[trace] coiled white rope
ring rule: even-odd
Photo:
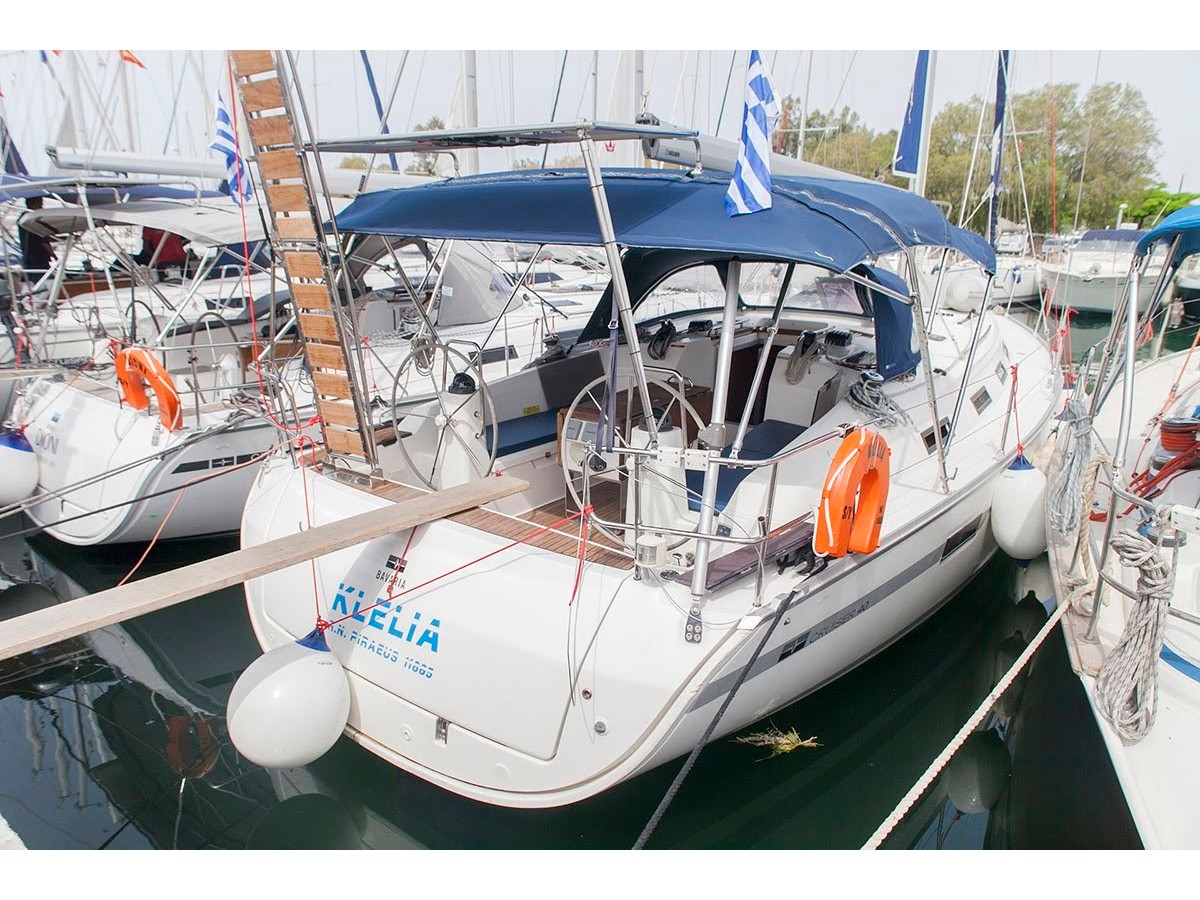
[[[1156,717],[1158,696],[1157,665],[1163,642],[1163,632],[1173,587],[1173,572],[1168,569],[1158,546],[1148,538],[1132,530],[1123,530],[1112,537],[1111,544],[1125,566],[1139,569],[1137,587],[1139,596],[1129,613],[1121,636],[1103,663],[1096,677],[1094,696],[1099,710],[1123,739],[1133,742],[1141,741],[1152,728]]]
[[[861,849],[878,849],[883,842],[937,777],[962,745],[989,713],[994,705],[1020,673],[1069,607],[1068,603],[1059,603],[1037,634],[964,725]]]
[[[871,381],[861,380],[851,386],[847,395],[848,402],[856,408],[869,414],[874,422],[882,427],[892,427],[904,422],[911,423],[912,421],[905,410],[898,406],[883,390],[880,384]]]
[[[1083,402],[1078,398],[1069,399],[1062,421],[1071,428],[1073,433],[1068,457],[1064,465],[1052,471],[1048,488],[1047,510],[1050,526],[1062,534],[1072,533],[1078,530],[1083,496],[1082,487],[1085,469],[1092,452],[1091,419]]]

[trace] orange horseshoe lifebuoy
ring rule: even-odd
[[[129,347],[118,352],[115,359],[116,375],[121,388],[122,400],[134,409],[145,410],[150,405],[145,386],[150,385],[156,398],[160,421],[171,432],[182,426],[181,401],[177,390],[168,372],[158,358],[145,347]]]
[[[882,436],[875,432],[859,428],[847,435],[833,457],[822,492],[813,541],[813,550],[820,556],[843,557],[848,551],[870,553],[877,549],[888,494],[890,470],[890,450]]]

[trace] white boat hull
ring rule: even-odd
[[[199,429],[193,423],[173,433],[163,429],[155,411],[138,411],[119,404],[114,391],[109,395],[52,379],[40,379],[13,410],[26,429],[39,461],[39,493],[57,495],[27,508],[28,516],[54,538],[71,544],[88,545],[187,537],[237,531],[242,507],[257,469],[251,461],[270,450],[277,441],[275,428],[261,418],[245,418],[227,429],[205,431],[229,423],[229,412],[203,415]],[[197,477],[218,474],[197,483]]]
[[[1016,433],[1003,427],[1009,358],[1022,361],[1020,423],[1030,444],[1042,434],[1060,401],[1049,356],[1025,329],[1003,316],[989,316],[972,389],[990,400],[964,404],[959,435],[950,456],[955,478],[948,494],[939,489],[937,460],[919,436],[930,423],[921,376],[895,386],[895,395],[916,421],[880,427],[892,449],[891,495],[880,550],[836,560],[807,579],[795,570],[767,566],[759,593],[753,572],[714,589],[703,602],[700,642],[685,640],[691,586],[655,567],[636,579],[631,566],[593,562],[584,566],[575,592],[577,557],[511,542],[537,526],[514,518],[508,537],[447,518],[246,582],[249,612],[259,643],[268,651],[311,631],[319,615],[334,623],[325,636],[348,673],[352,700],[346,735],[402,769],[471,799],[513,807],[548,807],[577,802],[689,751],[699,742],[772,624],[780,602],[788,605],[711,737],[744,727],[839,677],[902,636],[942,605],[994,552],[988,513],[995,483],[1015,451]],[[388,504],[371,492],[279,457],[265,463],[246,503],[241,544],[248,547]],[[779,474],[780,498],[775,507],[776,525],[811,511],[837,443],[833,440],[792,458]],[[545,486],[562,471],[540,445],[502,459],[504,472]],[[737,529],[753,519],[768,483],[767,471],[746,478],[721,518]],[[959,375],[937,380],[948,418]],[[967,328],[956,316],[939,317],[935,330]],[[850,411],[836,406],[828,417],[844,422]],[[566,539],[577,533],[577,522],[558,526]]]

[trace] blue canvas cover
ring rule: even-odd
[[[1135,251],[1137,256],[1143,257],[1154,244],[1160,241],[1170,244],[1177,235],[1181,237],[1180,245],[1168,265],[1176,265],[1184,258],[1200,251],[1200,206],[1190,206],[1179,210],[1166,217],[1157,227],[1142,234]]]
[[[880,291],[869,290],[875,324],[876,370],[886,381],[914,372],[920,361],[920,352],[914,345],[913,311],[911,307]],[[904,280],[894,273],[880,268],[863,266],[866,276],[886,288],[903,296],[907,296],[911,293]]]
[[[89,203],[110,203],[141,199],[190,199],[221,196],[220,192],[177,187],[118,176],[110,177],[87,176],[74,179],[57,176],[34,176],[0,173],[0,202],[35,197],[55,197],[66,203],[79,203],[84,196]]]
[[[807,263],[842,272],[872,257],[923,245],[953,247],[993,271],[994,255],[983,239],[952,226],[935,206],[917,196],[880,183],[773,176],[774,207],[748,216],[727,217],[723,207],[729,176],[717,174],[690,175],[659,170],[606,170],[604,184],[618,243],[628,247],[713,251],[742,256]],[[475,176],[361,195],[336,217],[339,231],[396,236],[587,245],[601,244],[591,190],[584,170],[535,170]]]

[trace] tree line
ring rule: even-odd
[[[1123,220],[1147,227],[1200,196],[1171,190],[1155,176],[1155,160],[1161,145],[1157,123],[1140,90],[1130,84],[1098,83],[1082,94],[1077,84],[1048,85],[1009,96],[1000,188],[1000,216],[1029,226],[1036,235],[1067,232],[1080,228],[1114,227],[1121,203]],[[970,101],[946,104],[932,121],[925,195],[944,209],[950,221],[981,233],[986,230],[994,102],[975,95]],[[866,126],[855,111],[847,108],[809,111],[804,120],[804,160],[907,188],[908,182],[890,172],[898,130],[878,132]],[[801,99],[790,95],[781,100],[781,115],[774,136],[774,151],[796,157],[800,128]],[[434,154],[414,154],[405,172],[434,175]],[[582,157],[558,157],[549,164],[558,168],[582,164]],[[436,116],[414,128],[418,131],[443,129],[443,121]],[[353,168],[366,167],[366,159],[349,157],[341,165]],[[517,168],[540,167],[541,158],[517,160]]]
[[[1161,145],[1157,124],[1139,88],[1126,84],[1098,83],[1082,95],[1077,84],[1048,85],[1009,96],[1001,176],[1000,215],[1042,234],[1115,226],[1120,205],[1126,204],[1122,219],[1146,226],[1199,197],[1196,193],[1172,193],[1155,176],[1155,160]],[[994,102],[977,96],[966,102],[946,104],[931,125],[925,196],[945,209],[951,221],[980,232],[985,230],[991,161]],[[804,160],[907,188],[909,182],[890,173],[898,130],[877,132],[864,125],[856,113],[847,108],[808,113],[804,127]],[[775,137],[775,151],[795,157],[799,138],[800,99],[788,95],[782,102],[782,113]]]

